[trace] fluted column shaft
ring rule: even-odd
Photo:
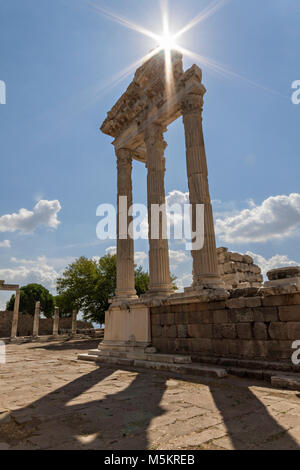
[[[128,215],[128,210],[132,205],[132,155],[130,150],[126,149],[116,149],[117,163],[117,173],[118,197],[117,206],[118,210],[117,215],[117,288],[115,294],[117,298],[132,298],[136,297],[134,270],[134,243],[133,239],[128,232],[129,225],[132,223],[133,217]]]
[[[152,225],[152,211],[153,205],[165,206],[165,185],[164,181],[165,175],[165,163],[164,152],[166,145],[163,136],[163,127],[157,124],[153,124],[147,128],[145,133],[146,155],[146,164],[148,172],[147,177],[148,212],[149,234],[149,262],[150,278],[149,293],[167,294],[172,293],[172,286],[170,277],[168,239],[163,237],[163,218],[166,222],[166,213],[165,208],[161,211],[159,219],[159,227],[157,228],[158,238],[154,239],[151,229]]]
[[[192,216],[191,227],[194,232],[196,231],[196,204],[204,204],[204,247],[200,250],[192,250],[193,264],[193,287],[198,288],[211,288],[222,286],[222,283],[219,277],[213,216],[212,208],[209,189],[207,164],[202,124],[203,96],[205,91],[204,86],[201,94],[190,94],[186,96],[182,103],[182,112],[185,132],[187,171],[190,200],[192,207]]]

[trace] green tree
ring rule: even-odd
[[[107,254],[98,260],[81,257],[67,267],[62,276],[57,281],[57,289],[59,296],[67,296],[70,303],[83,312],[84,319],[99,323],[104,323],[105,317],[105,313],[109,307],[109,299],[113,297],[116,289],[116,255],[111,255]],[[147,272],[143,271],[142,267],[135,267],[135,287],[139,296],[148,290],[149,280],[149,276]],[[175,281],[174,276],[171,280]]]
[[[61,294],[54,297],[54,300],[55,306],[59,308],[59,313],[61,318],[66,317],[71,317],[74,309],[77,309],[76,303],[74,303],[73,299],[70,298],[67,292]]]
[[[41,301],[41,311],[47,318],[51,318],[53,314],[54,308],[54,298],[50,292],[46,288],[39,284],[29,284],[20,288],[20,310],[23,314],[27,314],[34,315],[36,301]],[[8,311],[13,311],[15,299],[15,295],[13,295],[8,302],[6,307]]]

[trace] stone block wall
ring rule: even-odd
[[[18,336],[31,336],[33,331],[33,316],[20,314],[19,316],[18,329]],[[4,312],[0,312],[0,338],[6,338],[10,337],[11,333],[11,329],[12,319],[13,312],[6,311]],[[49,319],[41,318],[39,325],[39,336],[48,335],[52,335],[53,329],[53,320]],[[71,325],[72,321],[71,318],[61,318],[59,324],[59,330],[66,330],[71,329]],[[92,323],[81,321],[77,321],[77,329],[92,329],[93,327]]]
[[[160,352],[190,354],[195,359],[204,357],[252,359],[270,361],[280,361],[292,364],[291,359],[293,353],[292,344],[295,340],[300,340],[300,293],[264,296],[259,294],[259,289],[233,290],[228,300],[202,303],[198,302],[174,305],[164,305],[151,308],[152,343]]]
[[[217,250],[219,269],[220,276],[225,283],[226,289],[244,288],[253,287],[262,287],[263,277],[260,267],[254,264],[253,258],[249,256],[238,253],[229,252],[227,248],[218,248]]]

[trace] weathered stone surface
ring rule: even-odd
[[[287,327],[287,323],[279,322],[272,322],[274,323],[270,323],[269,330],[269,334],[271,338],[271,339],[282,340],[287,340],[288,338]]]
[[[270,281],[284,279],[292,278],[296,277],[300,277],[300,267],[295,267],[292,266],[288,267],[270,270],[267,274],[268,278]]]
[[[178,338],[187,338],[188,334],[188,329],[187,325],[177,325]]]
[[[208,310],[206,311],[192,312],[187,315],[187,320],[188,324],[209,324],[213,323],[213,312]]]
[[[235,339],[237,336],[236,325],[234,324],[223,324],[222,326],[221,324],[221,329],[222,337],[226,339]]]
[[[237,309],[229,310],[229,314],[230,320],[231,321],[235,323],[253,322],[254,320],[254,314],[252,309],[249,309],[246,308],[242,309]]]
[[[228,309],[233,309],[237,308],[240,309],[245,307],[246,306],[246,302],[244,298],[234,298],[226,301],[226,307],[230,308]]]
[[[255,308],[253,309],[254,321],[257,322],[274,322],[278,321],[278,312],[276,307],[263,307],[261,308]]]
[[[261,297],[251,297],[249,298],[245,298],[245,307],[250,308],[254,308],[261,307],[262,303],[262,301]]]
[[[253,335],[252,331],[252,327],[251,323],[240,323],[236,325],[238,338],[241,339],[252,339]]]
[[[212,350],[212,341],[211,339],[207,339],[200,338],[196,339],[193,339],[191,340],[192,350],[194,353],[202,352],[203,353],[210,353]]]
[[[264,340],[268,339],[268,331],[267,324],[262,322],[255,322],[253,328],[254,338],[258,340]]]
[[[298,379],[283,375],[279,376],[272,376],[271,378],[271,382],[272,386],[277,388],[284,389],[299,391],[300,391],[300,379]]]
[[[167,332],[166,334],[168,338],[176,338],[177,336],[177,330],[176,325],[172,325],[167,327]]]
[[[279,317],[281,321],[296,322],[300,322],[300,305],[289,305],[291,306],[287,306],[279,307]]]
[[[228,323],[229,317],[228,312],[225,310],[218,310],[213,312],[213,322],[216,323]]]
[[[248,255],[244,255],[243,258],[243,262],[247,264],[252,265],[254,262],[252,257]]]
[[[292,294],[274,295],[267,296],[262,299],[263,306],[285,306],[300,305],[300,293],[296,293]]]
[[[297,340],[299,340],[300,342],[300,322],[289,322],[285,325],[287,325],[287,338],[294,341]]]
[[[212,338],[213,334],[213,325],[211,324],[202,324],[204,325],[198,324],[194,324],[192,325],[188,325],[188,336],[192,338]]]

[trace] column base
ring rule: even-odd
[[[192,286],[184,289],[185,292],[196,291],[210,289],[224,289],[225,291],[225,284],[223,280],[218,276],[212,275],[206,275],[202,277],[200,277],[193,282]]]
[[[150,285],[147,292],[140,297],[144,297],[143,298],[151,297],[151,298],[156,296],[159,297],[164,296],[162,297],[167,297],[175,293],[172,283],[165,283],[167,284],[154,285]]]
[[[138,297],[135,289],[127,290],[116,289],[115,294],[115,295],[112,300],[112,302],[119,301],[134,300],[138,299]]]

